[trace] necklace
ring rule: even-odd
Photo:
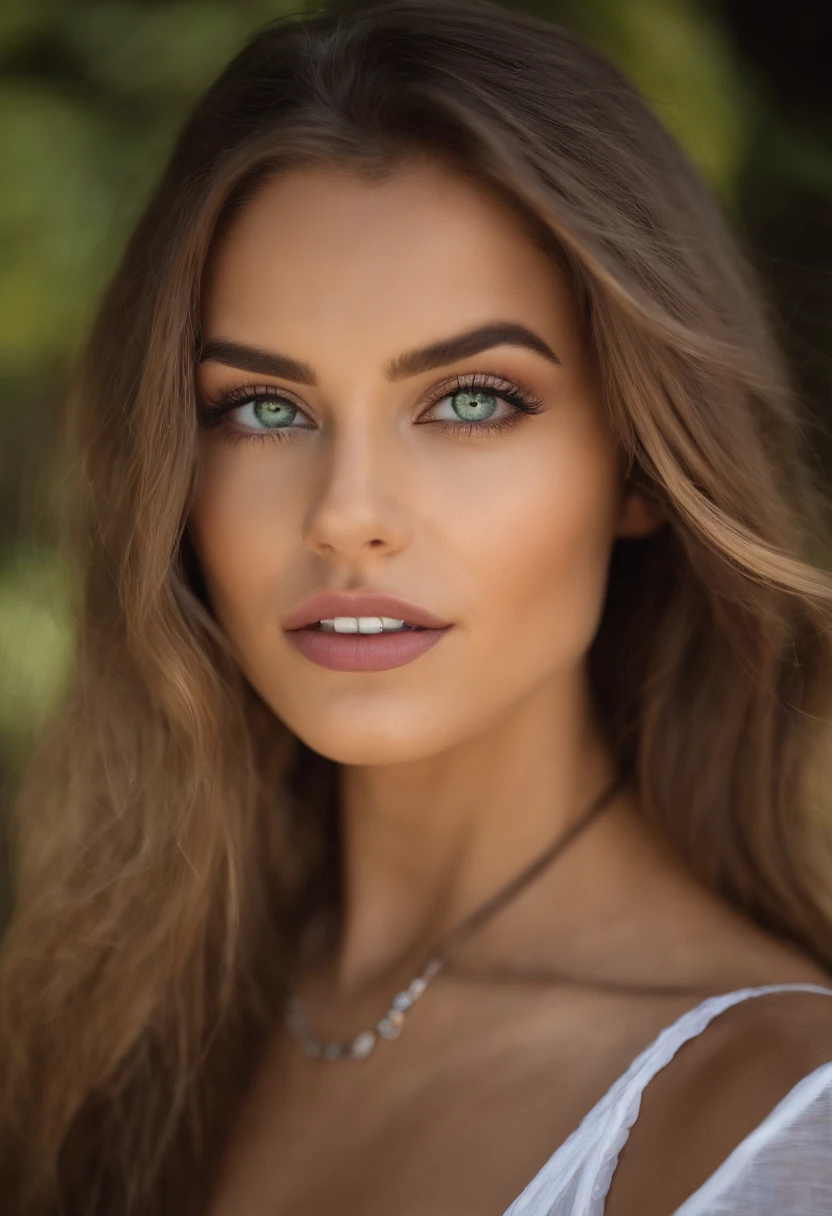
[[[307,1055],[331,1061],[347,1058],[363,1060],[368,1057],[379,1039],[393,1041],[401,1034],[406,1014],[423,994],[450,956],[469,936],[563,853],[600,814],[622,787],[622,779],[616,778],[612,785],[595,800],[584,814],[580,817],[533,861],[493,896],[461,922],[440,944],[408,986],[395,995],[387,1012],[376,1024],[374,1029],[362,1031],[348,1043],[336,1041],[323,1042],[312,1034],[307,1023],[299,996],[293,993],[287,1000],[286,1025],[291,1035],[302,1044]]]

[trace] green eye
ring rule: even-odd
[[[274,429],[294,421],[294,417],[298,412],[299,408],[288,402],[278,399],[266,399],[260,398],[254,402],[252,411],[256,419],[266,428]]]
[[[533,415],[541,412],[543,402],[528,390],[496,377],[479,376],[472,381],[455,378],[433,401],[430,412],[441,406],[441,412],[428,421],[447,434],[471,436],[497,434],[518,425],[524,415]],[[200,404],[200,425],[206,428],[220,428],[230,440],[264,441],[268,439],[290,440],[296,431],[315,432],[318,424],[310,422],[303,408],[271,386],[240,386]],[[510,407],[507,413],[497,411],[500,404]]]
[[[497,407],[498,401],[497,397],[483,390],[471,389],[464,389],[453,394],[451,403],[454,410],[463,421],[484,421],[491,417]]]

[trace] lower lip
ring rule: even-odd
[[[414,660],[435,646],[453,626],[438,629],[409,630],[374,634],[340,634],[330,631],[304,629],[284,631],[292,645],[309,660],[325,668],[344,671],[380,671],[402,666]]]

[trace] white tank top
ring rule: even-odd
[[[728,1156],[717,1169],[673,1214],[682,1216],[832,1216],[832,1060],[805,1076],[754,1130]],[[668,1027],[645,1049],[584,1118],[579,1126],[556,1150],[503,1216],[603,1216],[605,1201],[620,1153],[638,1116],[643,1091],[652,1078],[672,1060],[682,1045],[702,1033],[715,1016],[743,1000],[779,991],[806,991],[832,995],[832,989],[811,984],[781,984],[740,990],[708,998]]]

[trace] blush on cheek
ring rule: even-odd
[[[520,623],[523,636],[533,640],[541,655],[571,663],[579,660],[591,646],[603,611],[614,533],[613,486],[600,477],[597,465],[557,483],[557,493],[552,494],[553,478],[549,480],[535,507],[533,493],[527,497],[522,521],[510,529],[510,541],[503,548],[499,583],[495,591],[505,629],[509,622]]]

